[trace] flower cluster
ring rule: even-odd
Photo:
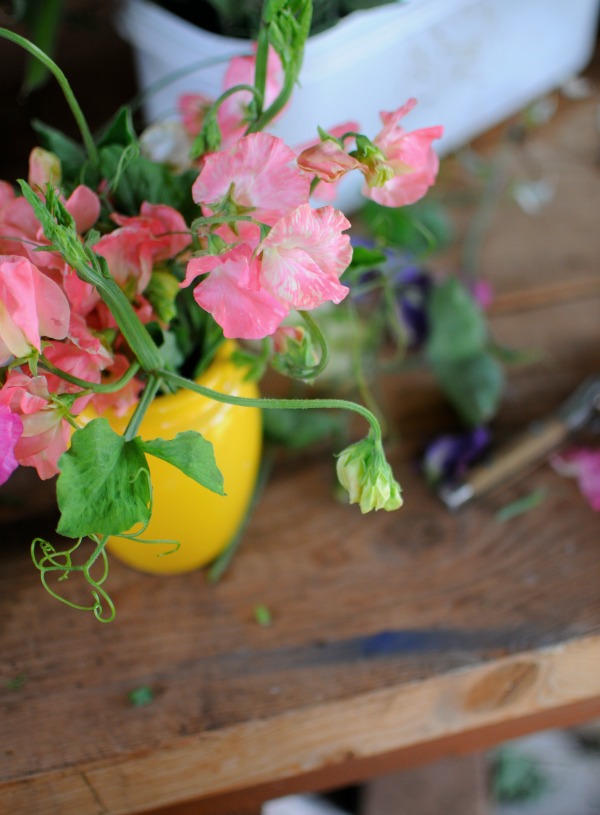
[[[181,121],[175,128],[179,147],[188,140],[189,159],[179,161],[156,129],[137,138],[128,109],[122,109],[100,137],[94,139],[62,73],[46,56],[45,61],[62,86],[82,133],[83,147],[42,127],[42,145],[31,153],[28,178],[19,191],[7,182],[0,182],[0,485],[19,465],[35,467],[42,480],[59,474],[60,533],[93,538],[101,549],[106,535],[124,533],[134,521],[147,519],[147,498],[131,494],[131,512],[123,512],[123,490],[118,496],[108,475],[102,487],[107,518],[92,515],[83,529],[68,516],[79,483],[99,478],[98,455],[114,455],[129,485],[127,465],[145,409],[157,395],[182,387],[195,388],[195,378],[226,338],[261,346],[260,358],[271,358],[278,369],[306,378],[320,369],[313,350],[325,343],[309,313],[327,303],[339,304],[349,292],[341,278],[352,260],[348,218],[331,205],[314,206],[314,195],[353,169],[365,174],[365,195],[392,207],[418,200],[434,181],[438,164],[432,145],[442,128],[407,133],[398,125],[415,101],[382,116],[383,130],[370,141],[351,123],[325,133],[312,145],[293,148],[264,129],[286,106],[300,66],[310,4],[294,4],[270,3],[255,55],[232,60],[222,95],[215,101],[192,95],[181,99]],[[377,419],[361,406],[334,400],[326,406],[355,409],[369,421],[378,452],[364,464],[371,487],[361,490],[360,509],[396,508],[400,503],[399,489],[383,456]],[[124,437],[116,442],[101,425],[88,433],[79,418],[83,410],[99,417],[109,409],[120,416],[134,411]],[[70,449],[91,469],[69,480],[65,475]],[[355,452],[337,461],[342,483],[347,483],[343,461],[352,469],[351,482],[362,467]],[[163,443],[160,456],[186,472],[178,446]],[[31,51],[29,42],[3,29],[0,34]],[[139,444],[134,455],[144,469],[144,451]],[[295,406],[284,400],[270,400],[269,407]],[[301,319],[315,342],[308,342]],[[111,516],[111,506],[119,502],[119,512]]]

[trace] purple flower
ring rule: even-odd
[[[7,406],[0,404],[0,485],[6,482],[10,476],[18,466],[18,462],[15,457],[14,451],[15,446],[23,431],[23,426],[21,418],[17,415],[12,413]]]
[[[427,315],[427,301],[432,285],[431,275],[419,267],[413,265],[409,265],[400,269],[394,276],[394,283],[397,301],[402,321],[407,329],[409,349],[419,347],[427,338],[429,331],[429,323]]]
[[[462,433],[456,434],[445,434],[435,438],[427,447],[423,456],[421,464],[427,480],[431,485],[435,485],[442,481],[459,478],[465,474],[469,465],[480,457],[489,446],[491,438],[489,428],[482,426],[477,426]]]

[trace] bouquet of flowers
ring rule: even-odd
[[[72,553],[82,541],[93,541],[93,552],[82,572],[89,580],[89,564],[103,558],[107,538],[147,524],[152,511],[152,491],[147,456],[158,456],[210,490],[224,491],[211,445],[196,432],[170,440],[143,441],[137,432],[149,404],[183,387],[222,402],[269,408],[342,408],[360,413],[369,424],[368,435],[339,454],[336,473],[361,511],[399,508],[402,496],[383,452],[380,426],[372,412],[358,403],[336,399],[255,399],[223,395],[195,382],[225,340],[237,341],[240,361],[258,378],[268,364],[306,381],[318,375],[327,362],[327,344],[310,312],[327,303],[340,304],[349,292],[342,278],[352,259],[348,218],[330,205],[314,205],[346,172],[361,172],[365,179],[365,195],[390,208],[410,204],[423,196],[434,180],[439,163],[431,145],[442,134],[439,127],[406,133],[400,122],[414,104],[413,99],[394,112],[382,113],[382,131],[371,140],[348,124],[330,133],[319,130],[314,143],[296,151],[265,129],[286,106],[298,76],[311,16],[310,0],[266,0],[254,55],[232,60],[221,96],[215,101],[196,96],[181,99],[181,122],[164,122],[137,136],[129,108],[122,108],[99,136],[94,137],[64,75],[53,61],[29,41],[5,28],[0,33],[40,59],[59,82],[81,131],[81,145],[50,128],[37,125],[42,144],[31,153],[27,181],[0,183],[0,485],[20,466],[34,467],[42,480],[57,475],[58,533],[72,539],[69,551],[56,554],[49,542],[41,541],[44,557],[33,556],[42,573],[58,569],[64,579],[74,570]],[[124,434],[116,433],[102,415],[109,408],[117,414],[132,413]],[[98,418],[81,420],[90,408]],[[92,610],[100,620],[99,602]]]

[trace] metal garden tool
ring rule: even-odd
[[[571,433],[584,427],[600,414],[600,376],[595,376],[583,382],[569,398],[551,415],[545,420],[534,422],[522,433],[506,446],[497,451],[488,463],[483,463],[471,469],[465,478],[461,481],[445,483],[438,489],[438,495],[448,508],[454,510],[490,491],[501,484],[513,479],[528,470],[566,440]]]

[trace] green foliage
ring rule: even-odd
[[[218,468],[216,463],[212,444],[195,431],[187,431],[178,434],[173,440],[166,440],[159,438],[148,441],[137,439],[140,450],[148,454],[166,461],[206,488],[220,495],[225,495],[222,475]]]
[[[149,468],[139,440],[126,441],[124,437],[114,432],[106,419],[96,419],[73,434],[70,448],[59,459],[60,474],[57,481],[57,497],[61,515],[57,531],[62,535],[75,538],[86,536],[92,531],[97,534],[108,535],[121,533],[140,523],[145,524],[149,521],[151,494]]]
[[[426,347],[426,356],[441,388],[464,420],[471,425],[485,423],[494,415],[502,390],[504,379],[502,366],[488,349],[488,333],[484,316],[465,287],[456,278],[451,278],[434,288],[428,302],[428,315],[430,326],[430,333]]]
[[[453,228],[446,209],[439,203],[423,200],[412,205],[399,208],[384,207],[370,200],[361,211],[361,216],[376,241],[384,245],[400,248],[408,254],[421,258],[434,251],[442,249],[450,243],[453,238]]]
[[[547,789],[548,781],[535,759],[513,747],[507,746],[498,750],[494,758],[492,769],[492,794],[495,801],[508,804],[519,802],[523,803],[537,800],[543,792]]]

